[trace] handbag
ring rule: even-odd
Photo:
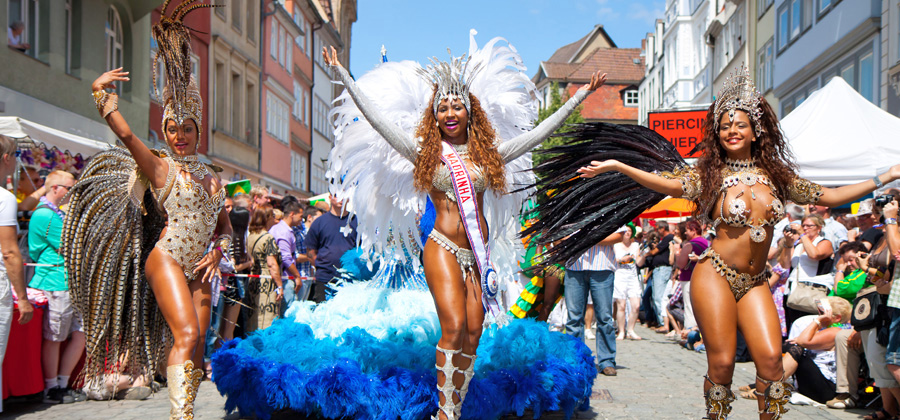
[[[858,331],[862,331],[870,329],[877,326],[879,318],[878,316],[879,308],[881,305],[881,296],[876,290],[876,286],[871,286],[860,291],[855,299],[853,303],[853,310],[851,314],[851,325]]]
[[[827,298],[828,291],[828,287],[823,285],[799,280],[799,275],[801,270],[799,266],[793,270],[797,273],[795,279],[796,283],[787,298],[786,304],[789,308],[809,314],[814,314],[818,313],[818,308],[815,301]]]
[[[822,285],[812,284],[803,281],[799,281],[790,294],[787,299],[787,307],[806,313],[813,314],[819,312],[815,301],[827,298],[827,287]]]

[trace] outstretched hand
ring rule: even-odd
[[[219,263],[223,256],[220,250],[216,248],[204,255],[193,270],[194,275],[200,272],[203,271],[202,282],[203,283],[211,282],[213,277],[217,274]]]
[[[330,55],[329,52],[328,47],[323,47],[322,53],[325,63],[330,66],[341,66],[340,62],[339,62],[335,48],[332,46],[330,49]]]
[[[108,71],[100,75],[92,84],[92,90],[97,91],[109,88],[114,89],[115,86],[114,82],[121,81],[130,81],[129,72],[123,71],[123,67],[119,67],[119,68]]]
[[[576,171],[581,178],[591,178],[603,173],[617,170],[616,166],[619,162],[615,160],[607,160],[603,161],[592,161],[590,165],[581,168]]]
[[[900,179],[900,164],[899,164],[892,166],[889,171],[892,181],[895,180]]]
[[[582,86],[580,90],[594,91],[605,83],[607,79],[607,73],[601,73],[598,71],[591,75],[591,79],[590,83]]]

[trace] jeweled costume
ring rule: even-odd
[[[153,188],[126,148],[115,148],[92,157],[80,179],[70,191],[70,204],[61,241],[73,299],[84,318],[86,363],[83,373],[86,383],[105,380],[105,373],[115,370],[116,361],[127,364],[127,373],[134,375],[155,374],[171,344],[171,335],[145,276],[144,265],[151,250],[156,247],[174,259],[182,268],[189,283],[194,277],[193,270],[212,241],[218,215],[224,202],[224,188],[211,197],[198,181],[213,175],[197,156],[179,156],[167,151],[155,152],[168,164],[168,174],[162,188]],[[163,132],[168,119],[180,124],[191,118],[201,133],[202,101],[196,83],[190,78],[190,36],[183,24],[184,16],[192,10],[212,6],[185,1],[177,6],[170,17],[165,15],[169,0],[163,6],[160,22],[152,28],[166,69],[167,83],[164,93]],[[188,359],[185,363],[167,367],[169,396],[172,406],[171,418],[192,419],[193,401],[203,373]],[[100,91],[94,94],[96,105],[104,117],[117,109],[117,94]],[[225,246],[229,238],[222,237]]]
[[[448,379],[440,389],[449,403],[439,408],[435,384],[435,346],[441,334],[432,296],[427,290],[385,289],[351,284],[317,307],[295,302],[286,318],[242,341],[232,341],[213,357],[214,382],[228,399],[225,407],[264,418],[277,409],[288,409],[329,418],[420,419],[440,409],[449,418],[494,419],[506,413],[559,410],[569,414],[586,405],[596,371],[589,348],[574,338],[548,331],[545,324],[516,319],[504,328],[490,327],[482,339],[468,369],[454,367],[450,357],[461,349],[442,349],[449,363],[436,369],[465,379],[459,390]],[[453,253],[463,272],[476,269],[474,252],[457,246],[434,229],[421,235],[399,233],[418,232],[417,215],[425,213],[427,195],[414,187],[413,168],[419,145],[413,134],[429,106],[435,84],[439,85],[435,101],[452,96],[468,103],[466,91],[477,97],[499,138],[497,148],[503,162],[510,191],[533,183],[530,173],[522,171],[532,166],[528,151],[557,128],[588,93],[580,92],[564,106],[563,111],[531,132],[527,132],[536,116],[533,85],[523,71],[520,57],[498,37],[479,50],[472,32],[469,57],[423,68],[412,62],[387,62],[355,81],[340,67],[338,73],[346,89],[333,113],[337,116],[336,142],[329,159],[333,193],[347,201],[344,208],[358,218],[357,232],[363,255],[383,255],[379,284],[396,284],[383,279],[383,272],[416,273],[422,278],[418,252],[429,239]],[[502,193],[488,189],[477,161],[469,168],[475,192],[485,191],[485,218],[490,228],[490,255],[494,268],[509,281],[517,274],[516,258],[524,253],[515,239],[517,218],[524,192]],[[454,203],[458,200],[447,169],[442,166],[435,171],[431,185]],[[465,146],[456,146],[455,153],[467,161]],[[453,404],[454,393],[465,403]]]
[[[620,172],[606,172],[590,179],[572,178],[576,170],[595,160],[615,159],[635,168],[681,182],[683,198],[694,201],[704,221],[711,224],[710,233],[714,238],[709,248],[699,256],[701,260],[710,259],[714,269],[729,286],[736,301],[741,299],[750,289],[768,279],[766,267],[758,267],[753,274],[735,270],[728,256],[717,253],[715,235],[723,223],[729,227],[749,229],[751,242],[762,243],[767,239],[767,230],[784,216],[784,206],[767,174],[753,160],[737,161],[726,159],[718,192],[712,202],[698,202],[701,195],[700,172],[705,169],[688,167],[670,142],[649,129],[639,126],[602,124],[581,124],[569,135],[573,140],[568,144],[546,152],[555,155],[535,170],[542,175],[543,181],[538,187],[540,220],[524,234],[545,233],[544,242],[562,241],[548,251],[542,264],[564,262],[576,257],[660,200],[664,195],[646,188]],[[761,135],[761,95],[755,88],[745,68],[728,79],[713,108],[716,132],[721,116],[727,113],[732,121],[736,110],[744,111],[754,123],[757,137]],[[782,381],[771,381],[756,377],[768,385],[764,393],[756,392],[765,402],[764,412],[774,414],[773,419],[782,418],[793,387]],[[716,384],[706,377],[712,387],[705,393],[707,413],[721,419],[729,416],[734,395],[727,385]],[[821,186],[797,177],[789,185],[784,197],[798,204],[816,203],[821,194]],[[754,212],[751,202],[761,202],[765,213]],[[555,195],[540,194],[553,191]]]

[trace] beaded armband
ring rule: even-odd
[[[668,179],[675,179],[681,181],[682,191],[682,198],[692,201],[696,200],[701,195],[701,185],[699,175],[695,169],[688,166],[682,166],[676,168],[671,171],[666,171],[659,174],[661,177]]]
[[[821,185],[815,183],[805,179],[796,177],[788,189],[788,199],[800,205],[807,204],[816,204],[823,193]]]
[[[110,93],[105,90],[101,90],[97,91],[93,91],[92,94],[95,105],[103,118],[107,116],[111,113],[118,110],[118,97],[116,93]]]
[[[219,235],[214,243],[214,248],[220,248],[221,252],[225,253],[231,250],[232,237],[226,234],[224,235]]]

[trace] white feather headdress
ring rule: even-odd
[[[331,113],[335,118],[335,145],[329,156],[330,192],[347,202],[346,209],[358,218],[358,244],[367,251],[401,254],[399,240],[416,251],[421,245],[417,228],[417,217],[425,211],[426,194],[414,188],[413,165],[396,151],[372,128],[346,91],[335,100],[336,106]],[[524,71],[524,64],[515,49],[503,38],[494,38],[479,50],[475,40],[476,30],[470,30],[467,88],[479,101],[497,134],[498,142],[508,140],[530,129],[537,116],[536,88]],[[414,61],[384,63],[359,78],[356,83],[372,104],[378,107],[387,119],[395,123],[412,137],[431,101],[434,86],[420,75],[427,70]],[[517,270],[516,261],[524,252],[515,237],[518,227],[518,213],[528,191],[500,194],[490,190],[485,196],[484,214],[489,225],[492,262],[503,277],[513,276]],[[513,191],[532,183],[531,156],[529,152],[505,167],[508,190]],[[387,232],[393,226],[393,240],[388,243]]]

